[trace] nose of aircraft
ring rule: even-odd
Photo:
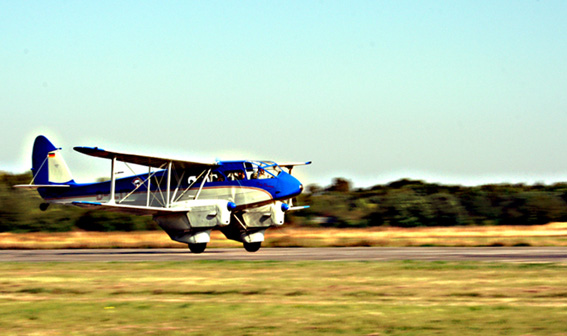
[[[291,198],[300,194],[303,190],[303,186],[300,181],[291,175],[282,171],[278,176],[279,181],[278,184],[278,192],[277,197],[283,199]]]

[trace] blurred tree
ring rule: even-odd
[[[447,193],[437,193],[427,197],[432,210],[434,214],[434,225],[439,226],[451,226],[464,225],[469,223],[467,213],[465,209],[456,197]]]
[[[300,225],[315,225],[345,227],[375,226],[386,225],[407,227],[428,226],[514,224],[543,224],[552,221],[567,221],[567,183],[558,183],[551,185],[498,184],[469,187],[440,185],[417,180],[403,179],[384,185],[376,185],[370,188],[353,190],[350,181],[343,178],[335,178],[329,187],[323,188],[317,185],[308,185],[307,191],[295,199],[294,204],[311,205],[308,209],[288,213],[288,221]],[[160,229],[150,216],[132,216],[109,212],[88,211],[74,207],[52,204],[46,213],[38,209],[42,201],[35,190],[14,189],[13,185],[30,183],[31,174],[9,174],[0,172],[0,231],[66,231],[76,229],[103,231],[119,230],[123,231]]]
[[[394,190],[386,195],[382,200],[377,209],[368,216],[371,225],[386,225],[406,227],[428,226],[434,218],[434,214],[429,203],[425,197],[419,195],[414,191],[410,189]]]
[[[530,191],[519,194],[520,204],[518,210],[522,215],[521,221],[516,224],[543,224],[555,221],[567,220],[567,203],[559,196],[561,195],[543,191]]]
[[[343,178],[335,178],[334,177],[332,185],[326,190],[329,191],[347,193],[351,190],[351,182]]]
[[[324,189],[318,185],[316,184],[309,184],[306,189],[307,193],[310,194],[316,194],[323,191]]]

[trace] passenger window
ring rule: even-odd
[[[246,178],[246,176],[244,172],[239,170],[240,171],[232,171],[226,172],[227,178],[229,180],[235,181],[236,180],[245,180]]]
[[[217,172],[213,173],[211,173],[209,177],[209,182],[221,182],[225,180],[225,179],[223,175]]]

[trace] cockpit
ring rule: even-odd
[[[276,163],[272,161],[246,161],[245,164],[246,172],[249,179],[265,179],[274,178],[278,176],[282,171],[280,167]]]
[[[223,162],[224,169],[212,171],[207,179],[207,182],[237,181],[242,180],[267,179],[275,178],[283,171],[274,161],[244,161],[236,162],[232,162]]]

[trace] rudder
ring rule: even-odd
[[[45,136],[41,135],[35,139],[32,156],[32,164],[33,184],[49,184],[74,183],[70,171],[61,154],[60,149],[55,147]]]

